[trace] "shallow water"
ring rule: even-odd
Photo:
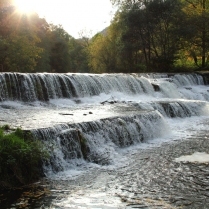
[[[144,170],[144,175],[147,173],[148,179],[144,176],[137,176],[136,175],[137,167],[141,166],[145,163],[150,163],[146,160],[152,157],[152,150],[150,153],[151,155],[148,155],[149,151],[156,147],[160,147],[165,143],[173,143],[176,141],[190,140],[199,137],[204,138],[207,140],[209,136],[207,131],[209,127],[209,118],[205,117],[201,118],[191,118],[186,120],[176,120],[175,123],[170,123],[171,129],[174,130],[171,134],[164,138],[160,138],[153,140],[149,143],[145,143],[140,146],[130,147],[126,149],[120,150],[120,156],[115,164],[110,166],[101,166],[95,167],[88,164],[82,174],[69,178],[67,171],[64,175],[60,173],[52,179],[54,191],[59,191],[62,193],[56,197],[58,198],[52,200],[50,208],[128,208],[136,208],[131,206],[126,202],[122,202],[123,198],[128,199],[133,198],[134,192],[140,191],[144,188],[138,186],[138,179],[144,179],[145,186],[147,181],[155,176],[150,177],[148,174],[150,170]],[[170,208],[175,207],[168,205],[165,201],[161,206],[152,208]],[[175,129],[181,125],[181,130]],[[141,154],[146,150],[146,155]],[[155,202],[150,205],[155,205]]]

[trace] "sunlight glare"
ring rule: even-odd
[[[19,12],[24,13],[28,13],[26,14],[34,12],[36,10],[36,6],[35,1],[27,0],[15,0],[15,6],[18,8]]]
[[[110,13],[112,9],[111,1],[107,0],[78,0],[80,1],[66,0],[57,1],[49,0],[13,0],[19,12],[29,14],[29,15],[33,12],[38,13],[39,17],[44,18],[50,23],[57,25],[61,24],[68,33],[73,36],[79,38],[79,32],[85,29],[94,33],[102,30],[110,24],[111,17]]]

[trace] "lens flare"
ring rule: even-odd
[[[34,12],[36,7],[35,2],[36,1],[30,0],[15,0],[15,5],[20,13],[30,14],[30,13]]]

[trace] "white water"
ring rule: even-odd
[[[151,140],[146,141],[146,143],[139,143],[132,145],[128,147],[118,149],[118,148],[111,144],[104,145],[104,141],[101,141],[101,145],[99,149],[97,146],[97,149],[100,153],[106,146],[110,148],[110,152],[112,148],[112,160],[111,164],[107,165],[100,165],[92,163],[88,163],[85,161],[76,159],[71,161],[71,168],[62,172],[49,174],[50,178],[55,180],[59,179],[60,180],[68,180],[69,178],[73,178],[85,172],[89,172],[92,169],[100,169],[104,170],[104,169],[108,170],[117,169],[123,167],[131,162],[130,156],[136,152],[140,152],[141,149],[146,149],[159,146],[163,143],[168,142],[172,143],[174,141],[181,140],[185,140],[197,135],[201,132],[207,133],[209,126],[208,122],[209,120],[209,116],[199,116],[197,117],[195,116],[190,118],[181,118],[171,119],[167,118],[165,126],[162,132],[161,137],[157,137]]]
[[[50,163],[45,164],[44,168],[47,177],[56,182],[62,181],[67,182],[78,181],[75,179],[85,178],[73,186],[73,190],[59,200],[54,199],[50,208],[123,208],[124,204],[114,195],[116,191],[108,187],[108,182],[115,178],[108,173],[122,169],[128,169],[134,162],[133,155],[143,149],[158,146],[165,142],[188,139],[208,130],[209,112],[209,87],[204,85],[201,76],[185,75],[177,75],[170,77],[166,75],[146,75],[142,76],[134,75],[90,75],[74,74],[60,75],[52,74],[24,75],[2,74],[0,78],[0,89],[5,91],[0,91],[0,125],[9,124],[13,127],[21,127],[32,131],[36,136],[41,137],[53,156]],[[87,160],[85,160],[82,152],[77,130],[83,135],[89,148]],[[68,190],[71,185],[67,184],[54,189],[62,193]],[[19,87],[10,95],[9,89],[13,82]],[[6,86],[5,77],[10,77],[10,86]],[[24,95],[17,90],[22,88],[26,91]],[[156,92],[152,84],[159,86]],[[17,81],[22,75],[24,82]],[[38,89],[36,85],[41,86],[45,89]],[[43,96],[46,89],[48,95]],[[61,88],[64,84],[66,91]],[[92,174],[98,173],[97,178]]]

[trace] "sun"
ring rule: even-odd
[[[14,0],[15,5],[17,8],[19,12],[29,14],[35,12],[37,5],[34,3],[37,1],[31,0]]]

